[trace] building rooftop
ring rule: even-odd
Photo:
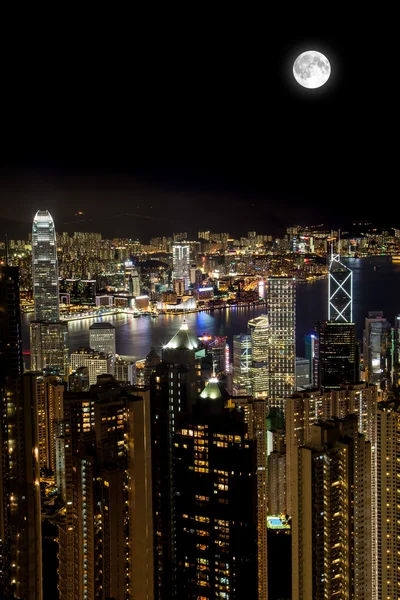
[[[211,377],[203,390],[200,394],[200,398],[204,400],[205,399],[215,400],[220,399],[228,399],[229,395],[226,390],[223,386],[221,382],[215,377]]]
[[[115,329],[114,325],[110,324],[112,323],[104,322],[95,322],[88,328],[91,329]]]
[[[200,348],[201,343],[198,337],[189,329],[185,319],[184,319],[182,324],[180,328],[177,333],[173,336],[166,346],[167,348],[172,349],[187,349],[194,350]]]

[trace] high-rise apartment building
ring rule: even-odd
[[[325,389],[339,389],[342,383],[356,383],[359,379],[359,358],[358,343],[356,339],[355,323],[323,321],[316,323],[316,335],[318,339],[318,374],[319,378],[318,385]]]
[[[383,389],[387,388],[391,380],[391,347],[392,339],[390,323],[384,317],[381,311],[370,312],[365,320],[365,326],[363,340],[363,356],[364,362],[365,380],[378,386]]]
[[[396,315],[394,327],[392,333],[393,338],[392,345],[393,349],[392,354],[392,381],[395,386],[400,386],[400,315]]]
[[[228,396],[216,379],[212,379],[204,389],[190,414],[180,413],[177,417],[177,425],[174,438],[173,455],[175,475],[174,487],[175,555],[176,572],[175,589],[170,598],[210,599],[220,597],[239,599],[245,596],[266,599],[266,571],[262,571],[265,580],[259,583],[257,517],[258,501],[256,459],[256,443],[249,434],[243,411],[224,407]],[[263,554],[266,559],[266,547]]]
[[[244,390],[246,394],[251,394],[252,390],[251,377],[252,355],[251,346],[251,336],[244,334],[233,335],[233,380],[234,390]]]
[[[190,281],[190,244],[183,242],[181,243],[174,243],[172,247],[173,271],[173,279],[183,279],[184,283],[184,290],[188,289]]]
[[[136,382],[136,366],[135,362],[131,362],[118,357],[114,362],[114,376],[116,380],[121,384],[130,385],[134,385]]]
[[[400,454],[400,410],[398,401],[381,402],[377,415],[377,496],[378,502],[377,551],[377,569],[378,579],[377,584],[378,598],[383,600],[389,598],[394,599],[399,597],[400,579],[400,554],[399,550],[400,528],[399,486],[400,468],[399,460]]]
[[[335,419],[313,426],[310,444],[298,449],[293,485],[292,554],[292,600],[323,600],[327,598],[339,598],[346,599],[359,598],[372,599],[372,575],[371,480],[371,445],[362,434],[358,434],[357,417],[352,415],[343,420]]]
[[[30,324],[30,340],[31,370],[35,372],[42,371],[49,373],[53,372],[61,376],[67,376],[69,373],[69,353],[68,330],[68,323],[65,321],[32,321]]]
[[[269,389],[269,368],[268,364],[269,348],[269,325],[268,316],[264,314],[248,321],[248,332],[251,339],[251,369],[250,373],[251,379],[252,395],[255,397],[267,397]]]
[[[63,418],[63,405],[64,385],[61,378],[54,376],[44,376],[40,373],[31,372],[24,375],[26,388],[37,409],[38,433],[38,450],[39,464],[40,468],[54,472],[56,469],[56,423]]]
[[[111,323],[100,321],[92,324],[89,328],[89,347],[98,352],[115,356],[116,352],[116,346],[115,327]]]
[[[352,323],[353,319],[352,300],[353,302],[353,274],[351,270],[341,262],[339,254],[333,254],[330,261],[328,283],[328,321]]]
[[[151,459],[150,415],[150,399],[148,390],[131,388],[127,390],[113,382],[108,385],[95,386],[91,395],[91,415],[87,423],[86,433],[79,433],[78,425],[82,420],[85,399],[66,398],[65,430],[63,439],[65,455],[65,469],[66,523],[60,526],[60,561],[59,582],[60,600],[78,600],[95,597],[152,600],[154,595]]]
[[[91,348],[82,348],[71,354],[70,360],[71,364],[71,370],[75,371],[80,367],[87,367],[89,372],[89,384],[93,385],[97,383],[97,375],[108,374],[114,375],[114,356],[110,354],[106,354],[92,350]]]
[[[362,382],[354,385],[343,385],[337,390],[329,390],[324,392],[321,388],[295,392],[286,402],[285,436],[286,442],[287,513],[292,516],[292,491],[291,486],[294,479],[293,468],[294,460],[293,453],[297,454],[298,447],[309,444],[311,438],[312,426],[321,421],[325,421],[333,417],[344,418],[351,414],[356,414],[359,433],[363,434],[371,444],[372,453],[371,464],[372,477],[371,481],[372,513],[376,523],[376,448],[377,440],[376,419],[378,399],[376,386]]]
[[[296,312],[295,279],[291,277],[269,277],[268,281],[267,302],[267,308],[269,324],[268,361],[268,403],[270,407],[277,407],[284,412],[285,406],[285,399],[295,391],[296,385],[295,381],[296,375],[295,336],[296,323],[295,318]]]
[[[38,210],[34,218],[32,230],[32,262],[33,290],[35,310],[35,321],[59,321],[59,293],[58,270],[56,236],[54,223],[50,213],[46,210]]]
[[[268,586],[268,558],[267,533],[265,525],[267,516],[267,475],[266,471],[267,433],[266,429],[267,423],[267,407],[266,402],[262,399],[256,399],[244,396],[231,398],[227,405],[229,407],[234,406],[244,413],[244,420],[247,426],[249,437],[255,442],[256,448],[256,460],[257,500],[257,535],[258,539],[257,543],[258,549],[258,600],[267,600],[268,596],[267,592]]]
[[[41,600],[43,596],[42,585],[42,560],[38,420],[38,407],[23,374],[19,285],[19,275],[17,267],[0,267],[0,360],[0,597],[20,598],[26,600]]]

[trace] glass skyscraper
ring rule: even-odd
[[[353,276],[352,271],[340,261],[340,255],[333,255],[330,262],[328,284],[328,320],[338,322],[347,322],[351,323],[353,321],[352,312]]]
[[[53,220],[50,214],[47,210],[38,210],[34,218],[32,232],[32,259],[33,281],[34,304],[35,310],[35,320],[56,321],[59,319],[59,294],[57,253],[55,229]]]
[[[248,322],[248,333],[251,339],[251,377],[252,395],[255,397],[266,397],[268,393],[268,354],[269,332],[269,323],[267,315],[263,314],[258,317],[256,317]]]

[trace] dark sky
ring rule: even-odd
[[[128,235],[141,238],[183,230],[205,228],[242,234],[251,229],[272,233],[296,222],[344,225],[356,218],[396,226],[397,168],[391,144],[398,130],[395,86],[398,52],[388,31],[378,27],[379,15],[343,14],[305,5],[294,15],[286,5],[280,15],[265,7],[260,11],[242,6],[239,12],[226,8],[218,15],[215,9],[154,10],[152,15],[109,14],[55,18],[50,27],[27,27],[8,49],[2,79],[2,111],[0,191],[0,217],[28,223],[38,208],[47,208],[55,215],[57,230],[100,229],[104,235]],[[319,90],[304,90],[292,78],[292,64],[297,55],[308,48],[322,51],[332,63],[332,78]],[[74,227],[74,212],[83,210],[86,221]]]

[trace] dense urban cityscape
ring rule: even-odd
[[[236,240],[226,232],[199,231],[195,240],[185,232],[148,240],[104,239],[100,232],[60,233],[49,211],[39,209],[25,240],[5,239],[0,246],[0,492],[0,596],[5,599],[115,600],[224,599],[285,600],[337,599],[390,600],[400,597],[399,407],[400,363],[400,305],[396,314],[386,314],[384,297],[381,306],[371,305],[363,318],[361,340],[355,322],[353,264],[383,256],[395,269],[400,262],[400,230],[356,222],[347,231],[318,226],[289,226],[282,237],[251,231]],[[326,288],[325,316],[300,340],[304,355],[299,356],[297,297],[304,286],[316,286],[321,280]],[[117,316],[147,321],[150,343],[146,354],[123,354],[118,346]],[[232,335],[227,335],[222,322],[218,335],[193,330],[187,321],[196,314],[230,315]],[[156,337],[167,317],[174,334],[162,345]],[[77,347],[71,327],[78,322],[88,342]],[[237,310],[253,310],[244,326]],[[23,346],[24,327],[29,328],[29,349]],[[370,277],[380,269],[380,263],[371,263]]]

